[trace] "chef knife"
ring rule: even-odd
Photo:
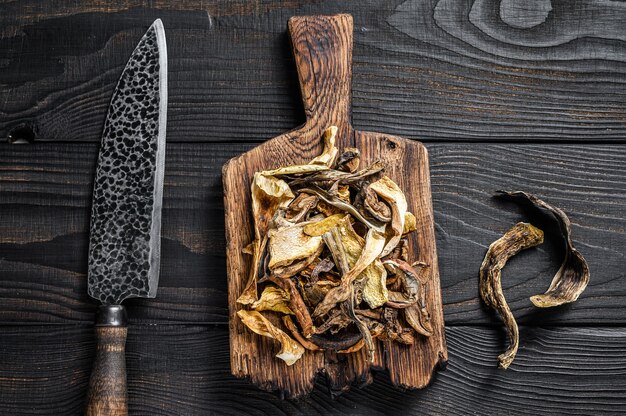
[[[115,89],[104,126],[94,185],[89,244],[88,294],[100,302],[95,325],[97,353],[90,379],[86,415],[124,415],[128,413],[126,382],[125,347],[127,331],[126,311],[122,303],[126,298],[139,297],[152,298],[156,296],[159,277],[161,216],[166,124],[167,94],[167,57],[165,36],[162,21],[156,20],[142,38],[130,57]]]

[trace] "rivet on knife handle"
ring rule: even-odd
[[[103,305],[99,307],[95,330],[96,334],[97,352],[90,379],[86,411],[87,416],[109,415],[114,416],[126,416],[128,412],[128,404],[126,374],[125,351],[127,332],[127,321],[125,308],[120,305]]]

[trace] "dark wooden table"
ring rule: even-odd
[[[95,304],[86,294],[87,237],[91,188],[102,125],[114,86],[135,43],[155,18],[163,19],[169,48],[169,105],[161,284],[155,301],[129,301],[131,322],[127,350],[130,405],[132,415],[272,414],[570,414],[604,414],[626,412],[626,9],[621,1],[446,1],[286,1],[84,2],[0,1],[0,415],[80,415],[94,353],[93,324]],[[396,391],[382,372],[372,385],[331,400],[323,377],[309,398],[289,402],[230,376],[221,167],[226,160],[304,121],[286,27],[290,15],[352,12],[355,24],[353,114],[354,128],[384,132],[422,140],[429,150],[449,363],[425,391]],[[514,257],[503,273],[504,291],[521,326],[521,346],[516,360],[507,372],[496,368],[496,357],[506,346],[501,321],[484,307],[478,297],[478,270],[488,245],[513,224],[529,217],[515,206],[493,200],[492,193],[499,188],[527,190],[564,209],[572,219],[574,242],[589,262],[592,282],[576,303],[551,310],[536,310],[527,298],[546,290],[563,254],[558,236],[549,234],[544,245]]]

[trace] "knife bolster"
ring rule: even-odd
[[[97,312],[95,326],[98,327],[126,327],[128,323],[126,310],[124,306],[120,305],[100,305]]]
[[[96,320],[96,326],[95,330],[97,349],[95,360],[91,374],[85,415],[90,416],[128,416],[127,381],[126,376],[125,348],[127,333],[127,321],[125,308],[120,305],[104,305],[99,308]]]

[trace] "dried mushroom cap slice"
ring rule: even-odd
[[[260,311],[269,311],[280,312],[280,313],[293,315],[295,313],[289,308],[290,297],[288,293],[282,289],[274,286],[266,286],[259,299],[250,306],[255,310]]]
[[[501,283],[501,270],[505,265],[508,259],[524,249],[536,246],[543,243],[543,231],[527,223],[520,222],[507,231],[502,237],[490,245],[480,269],[480,291],[481,297],[486,304],[499,312],[505,324],[509,339],[509,346],[505,352],[498,357],[500,367],[505,369],[509,367],[516,355],[519,343],[519,333],[517,324],[503,294]]]
[[[573,245],[571,238],[571,222],[565,213],[560,209],[545,202],[533,195],[520,191],[509,192],[503,191],[497,191],[497,196],[512,198],[522,198],[536,207],[545,209],[552,213],[554,217],[558,222],[560,228],[566,245],[565,256],[547,291],[544,294],[532,296],[530,299],[536,307],[545,308],[559,305],[576,301],[580,295],[588,285],[590,277],[589,267],[585,259]]]
[[[239,310],[237,313],[244,325],[257,334],[277,340],[281,344],[281,348],[276,357],[282,359],[286,364],[290,366],[300,359],[305,350],[301,345],[290,337],[285,332],[278,328],[273,324],[258,311]]]
[[[293,223],[297,223],[301,221],[306,218],[307,214],[317,205],[318,199],[316,196],[301,193],[292,201],[286,209],[284,219]]]
[[[375,192],[390,205],[392,214],[390,237],[381,254],[381,258],[387,255],[395,248],[403,234],[405,220],[405,216],[408,206],[405,195],[396,183],[387,176],[384,176],[377,181],[372,183],[369,188]]]
[[[314,237],[321,236],[337,225],[347,214],[334,214],[316,222],[312,222],[308,224],[304,227],[304,233],[310,236]]]
[[[254,224],[255,239],[252,244],[252,248],[253,260],[247,284],[242,293],[237,300],[238,303],[245,304],[250,304],[256,301],[258,297],[257,288],[257,279],[263,256],[267,242],[267,233],[272,228],[274,216],[279,209],[287,207],[294,198],[294,195],[286,182],[280,179],[256,172],[251,183],[252,205]]]
[[[270,270],[286,266],[307,258],[319,251],[323,243],[321,236],[312,236],[305,233],[305,228],[312,223],[304,222],[294,225],[270,230],[269,235],[269,248],[270,260],[268,266]]]

